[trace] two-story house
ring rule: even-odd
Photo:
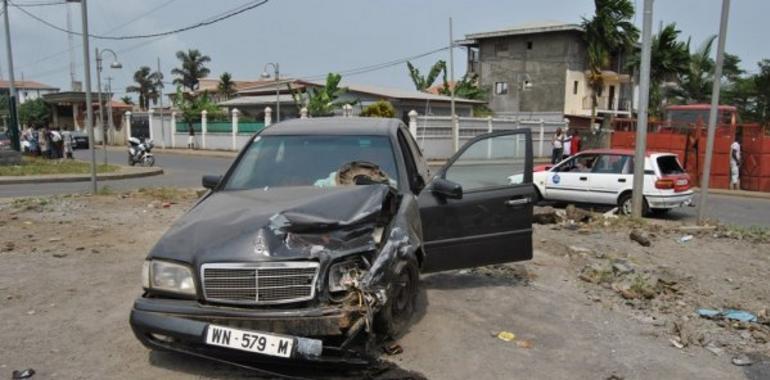
[[[457,44],[467,47],[468,57],[468,72],[478,74],[481,87],[489,90],[488,105],[498,116],[525,116],[530,113],[546,114],[556,118],[567,117],[576,125],[589,125],[592,107],[591,88],[587,80],[586,43],[583,37],[584,31],[580,25],[560,22],[539,22],[501,30],[469,34]],[[627,116],[631,114],[633,103],[633,83],[624,66],[622,54],[614,54],[610,65],[602,71],[604,87],[597,95],[597,116],[614,115]]]

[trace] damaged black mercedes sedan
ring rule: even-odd
[[[374,337],[395,337],[405,329],[414,311],[420,274],[491,264],[532,259],[532,146],[530,130],[523,129],[487,134],[471,139],[433,175],[408,129],[399,120],[370,118],[317,118],[287,121],[266,128],[252,138],[223,176],[205,176],[202,184],[210,190],[172,226],[149,253],[143,267],[143,294],[135,301],[129,321],[137,338],[151,349],[179,351],[216,359],[246,358],[258,360],[336,362],[354,362],[366,359],[361,347],[370,347]],[[436,143],[426,137],[422,144]],[[451,147],[433,146],[450,152]]]

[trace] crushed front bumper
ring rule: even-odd
[[[164,350],[181,351],[223,360],[278,361],[342,362],[352,364],[364,364],[368,362],[359,352],[345,347],[327,344],[327,340],[341,341],[340,337],[344,337],[361,324],[356,322],[365,316],[363,308],[352,306],[327,306],[297,309],[252,309],[202,305],[194,300],[182,300],[139,297],[135,302],[130,317],[130,323],[135,335],[145,346],[155,349]],[[205,340],[207,328],[211,324],[255,331],[291,335],[295,340],[294,349],[289,359],[285,359],[253,353],[245,353],[230,349],[206,345]]]

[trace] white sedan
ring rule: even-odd
[[[536,168],[532,178],[539,196],[543,200],[602,205],[616,205],[621,214],[630,214],[632,209],[631,195],[633,183],[634,151],[625,149],[598,149],[581,152],[553,166]],[[674,208],[692,204],[693,196],[690,177],[682,168],[675,154],[669,153],[656,153],[648,152],[645,159],[645,171],[643,191],[645,213],[650,212],[662,213]]]

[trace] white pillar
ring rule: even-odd
[[[346,117],[351,117],[353,116],[352,112],[353,108],[352,105],[348,104],[345,104],[343,107],[343,116]]]
[[[413,137],[413,138],[417,139],[417,118],[418,114],[416,110],[412,110],[408,113],[409,121],[409,130]]]
[[[176,113],[175,111],[171,113],[171,127],[170,125],[171,131],[171,147],[172,149],[176,147],[175,141],[176,129]]]
[[[459,121],[457,115],[452,115],[450,119],[451,121],[452,132],[453,144],[453,151],[456,152],[459,150],[460,146],[459,125]]]
[[[132,138],[131,137],[131,117],[132,113],[128,110],[125,114],[125,121],[126,141],[127,145],[128,143],[128,139]]]
[[[264,109],[265,117],[264,121],[265,127],[267,127],[271,125],[272,121],[272,110],[269,106]]]
[[[492,133],[493,131],[493,120],[492,116],[487,116],[486,121],[487,119],[487,133]],[[491,139],[487,139],[487,159],[491,159],[492,157],[492,139],[490,138]]]
[[[202,149],[206,149],[206,145],[207,125],[207,112],[208,111],[204,110],[201,113],[201,147]]]
[[[540,157],[544,157],[544,142],[545,138],[544,129],[544,120],[540,118],[539,125],[539,146],[538,150],[539,150],[538,156]]]
[[[307,119],[308,117],[308,110],[306,107],[302,107],[300,111],[300,118],[303,119]]]
[[[150,140],[154,140],[154,134],[153,129],[154,125],[153,121],[154,111],[153,109],[148,109],[148,122],[149,138]]]
[[[239,121],[239,111],[235,108],[233,108],[231,112],[232,116],[232,124],[231,128],[232,138],[232,148],[233,150],[237,150],[237,137]]]

